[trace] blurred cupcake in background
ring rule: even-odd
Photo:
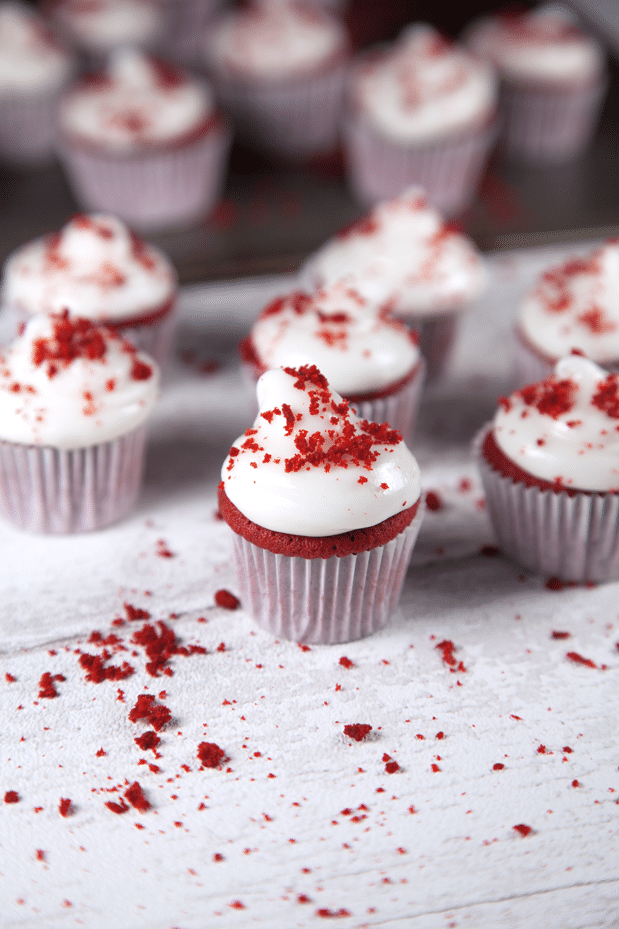
[[[574,351],[585,355],[609,370],[619,370],[619,242],[610,239],[606,244],[587,253],[569,258],[543,272],[532,291],[526,296],[521,304],[516,325],[516,363],[515,380],[518,387],[550,376],[558,360]]]
[[[350,184],[355,195],[362,203],[369,204],[395,196],[412,183],[424,187],[431,202],[450,216],[462,211],[472,200],[495,138],[498,97],[497,81],[492,68],[474,57],[463,47],[452,43],[427,24],[418,23],[407,28],[394,45],[363,53],[354,63],[349,82],[345,128],[345,148]]]
[[[379,204],[361,220],[337,234],[308,259],[300,273],[300,284],[308,289],[321,288],[340,281],[355,289],[367,300],[382,307],[420,333],[420,348],[427,365],[427,381],[436,380],[447,368],[454,345],[459,316],[483,291],[487,284],[487,273],[483,258],[472,241],[449,226],[428,202],[420,188],[413,187],[403,192],[401,196]]]
[[[466,30],[465,39],[469,48],[498,69],[502,82],[501,99],[502,141],[508,155],[533,164],[552,164],[570,161],[582,153],[592,139],[607,86],[605,54],[599,43],[579,27],[572,14],[559,6],[550,6],[518,14],[500,14],[480,19]]]
[[[418,345],[418,334],[386,314],[344,283],[339,282],[311,294],[295,291],[275,299],[264,308],[240,348],[241,357],[249,374],[254,397],[256,380],[269,368],[292,367],[315,364],[329,381],[331,388],[342,396],[360,418],[378,422],[387,422],[409,441],[412,434],[423,387],[425,367]]]
[[[164,0],[165,32],[165,39],[162,47],[167,57],[185,65],[198,67],[202,65],[204,39],[207,30],[219,13],[226,5],[226,0]]]
[[[177,284],[175,271],[167,257],[159,250],[129,231],[119,219],[105,214],[75,215],[61,230],[22,245],[5,264],[2,285],[2,305],[5,327],[15,333],[34,315],[59,313],[66,307],[74,308],[77,314],[93,323],[114,327],[138,347],[145,350],[162,365],[167,361],[176,324]]]
[[[124,49],[113,54],[105,71],[81,79],[62,96],[59,112],[59,154],[77,201],[87,209],[111,212],[138,228],[170,228],[195,222],[205,216],[219,197],[224,183],[229,137],[227,126],[217,112],[211,87],[205,81],[135,50]]]
[[[44,9],[63,37],[71,46],[81,53],[85,66],[90,70],[102,68],[110,55],[119,48],[131,46],[153,51],[158,50],[165,33],[165,20],[162,6],[159,0],[45,0]]]
[[[207,35],[204,50],[206,64],[212,76],[221,103],[230,113],[242,136],[272,154],[286,159],[303,157],[329,152],[337,143],[342,110],[344,81],[349,55],[348,38],[343,25],[336,17],[311,5],[291,0],[254,0],[245,6],[224,15]]]
[[[0,157],[17,165],[34,166],[46,163],[54,158],[55,114],[58,96],[74,73],[74,63],[71,56],[56,40],[42,18],[30,6],[16,2],[0,4]]]

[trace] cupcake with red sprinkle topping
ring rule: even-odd
[[[595,582],[619,579],[619,376],[578,355],[562,358],[549,378],[525,387],[502,400],[492,423],[484,428],[476,440],[475,446],[490,515],[499,544],[505,551],[531,570],[567,581]]]
[[[0,353],[0,514],[20,528],[40,533],[70,533],[98,529],[118,520],[131,509],[137,496],[141,480],[147,421],[158,394],[158,370],[155,363],[112,330],[97,326],[85,318],[71,318],[65,313],[32,317],[19,337]]]
[[[269,368],[315,364],[328,380],[330,387],[344,397],[360,418],[389,424],[402,432],[407,440],[412,434],[425,376],[425,363],[420,353],[418,334],[382,311],[356,291],[340,282],[312,294],[296,291],[275,299],[265,307],[240,347],[241,357],[254,382]]]
[[[383,627],[396,608],[412,550],[423,518],[420,471],[397,429],[357,418],[315,366],[269,370],[260,378],[257,389],[260,412],[252,428],[239,437],[224,463],[219,491],[220,512],[233,531],[234,551],[243,605],[259,625],[278,636],[301,642],[328,644],[362,638]]]

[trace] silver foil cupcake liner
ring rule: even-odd
[[[534,87],[503,80],[501,92],[502,142],[506,151],[511,157],[540,165],[566,162],[579,156],[590,142],[596,127],[600,110],[607,90],[607,79],[586,86]]]
[[[408,186],[418,184],[424,188],[431,203],[446,215],[454,215],[463,211],[472,201],[490,153],[495,143],[497,131],[496,126],[480,128],[469,133],[421,145],[399,144],[378,134],[360,117],[351,117],[344,125],[344,143],[350,185],[356,198],[366,206],[397,196]]]
[[[572,496],[567,493],[527,486],[501,474],[483,457],[482,446],[491,426],[487,426],[475,437],[474,448],[486,496],[488,510],[499,546],[521,564],[535,573],[575,582],[604,582],[619,579],[619,494],[578,492]]]
[[[102,528],[124,517],[135,503],[141,484],[147,427],[143,426],[133,432],[112,441],[81,449],[65,450],[48,447],[26,446],[0,440],[0,513],[18,528],[35,533],[62,534],[84,532]]]
[[[85,209],[112,212],[138,229],[168,228],[190,224],[206,216],[219,198],[223,188],[230,137],[226,128],[215,127],[200,138],[184,145],[146,149],[140,153],[125,155],[113,153],[82,145],[77,141],[62,139],[59,146],[59,155],[75,197]]]
[[[344,643],[368,636],[384,626],[397,607],[410,558],[423,518],[424,504],[420,501],[419,510],[408,527],[388,543],[363,553],[341,557],[307,559],[272,553],[255,545],[234,532],[234,551],[242,605],[258,625],[275,636],[297,642],[320,644]]]
[[[213,67],[211,74],[221,105],[229,112],[241,137],[276,155],[294,159],[330,152],[337,145],[343,105],[344,89],[347,63],[343,55],[320,71],[275,82],[250,81],[236,78]]]

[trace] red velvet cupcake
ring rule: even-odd
[[[349,641],[369,635],[384,626],[397,605],[411,553],[423,516],[419,468],[398,432],[387,426],[358,419],[315,367],[268,370],[257,383],[260,412],[255,423],[232,448],[223,468],[219,494],[221,514],[234,531],[234,550],[242,601],[257,623],[275,635],[296,641],[326,644]]]

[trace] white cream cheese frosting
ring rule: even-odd
[[[347,397],[364,395],[392,385],[410,373],[419,362],[420,354],[416,339],[403,324],[388,318],[355,291],[340,283],[310,295],[297,291],[275,300],[265,308],[252,328],[251,343],[260,364],[266,368],[315,364],[327,379],[332,389]]]
[[[22,316],[61,311],[66,307],[74,308],[77,315],[97,321],[116,322],[147,315],[161,308],[175,296],[176,278],[173,267],[164,254],[130,232],[120,220],[105,214],[77,214],[60,231],[25,244],[6,261],[2,290],[2,303],[15,309]]]
[[[178,143],[205,129],[214,114],[214,97],[208,84],[136,50],[125,48],[111,54],[105,72],[85,78],[66,93],[61,102],[59,114],[60,127],[66,135],[115,151],[127,153],[155,144]]]
[[[587,83],[597,78],[603,69],[605,57],[600,45],[577,26],[568,11],[555,6],[519,14],[509,14],[482,18],[468,29],[466,41],[471,50],[484,59],[493,63],[504,76],[513,80]]]
[[[110,441],[135,430],[147,419],[157,399],[159,375],[156,364],[111,330],[95,326],[87,319],[71,318],[66,313],[33,317],[27,324],[22,334],[7,348],[0,350],[0,439],[18,444],[48,446],[63,449],[83,448]]]
[[[256,0],[245,8],[229,13],[222,17],[207,38],[206,59],[234,75],[255,76],[263,80],[275,80],[314,69],[347,48],[346,34],[341,24],[327,13],[310,5],[283,0]]]
[[[603,246],[587,254],[570,259],[542,274],[535,287],[525,298],[521,306],[517,324],[520,332],[532,347],[551,360],[556,360],[570,353],[572,349],[578,349],[594,361],[601,363],[616,363],[619,359],[619,242],[611,240]]]
[[[152,46],[160,40],[163,34],[164,24],[163,12],[160,4],[151,0],[64,0],[52,0],[51,6],[55,19],[69,31],[74,39],[90,51],[102,54],[108,54],[115,49],[124,46]]]
[[[490,120],[495,113],[498,97],[497,81],[493,69],[470,54],[467,50],[448,41],[429,25],[419,23],[407,28],[392,48],[382,55],[367,57],[356,71],[351,90],[353,107],[382,135],[398,143],[421,143],[482,125]]]
[[[523,470],[540,479],[578,490],[605,492],[619,489],[619,375],[608,372],[584,357],[572,355],[559,361],[552,376],[546,380],[526,387],[502,400],[494,420],[494,436],[496,443],[506,456]]]
[[[0,93],[7,94],[17,93],[21,94],[48,93],[60,87],[71,74],[71,58],[54,40],[42,20],[31,7],[15,2],[7,2],[0,5]]]
[[[340,280],[358,291],[368,301],[385,306],[396,315],[411,319],[460,309],[480,295],[487,283],[487,272],[481,255],[469,238],[452,230],[429,204],[420,188],[412,187],[395,199],[378,204],[365,218],[330,240],[309,259],[301,273],[301,282],[318,289]]]
[[[226,495],[243,515],[260,526],[275,531],[313,537],[329,536],[375,525],[417,503],[421,490],[420,468],[398,432],[386,426],[359,420],[336,392],[332,391],[318,370],[310,366],[296,370],[291,368],[268,370],[258,381],[257,392],[260,411],[253,426],[236,441],[222,469],[222,478]]]

